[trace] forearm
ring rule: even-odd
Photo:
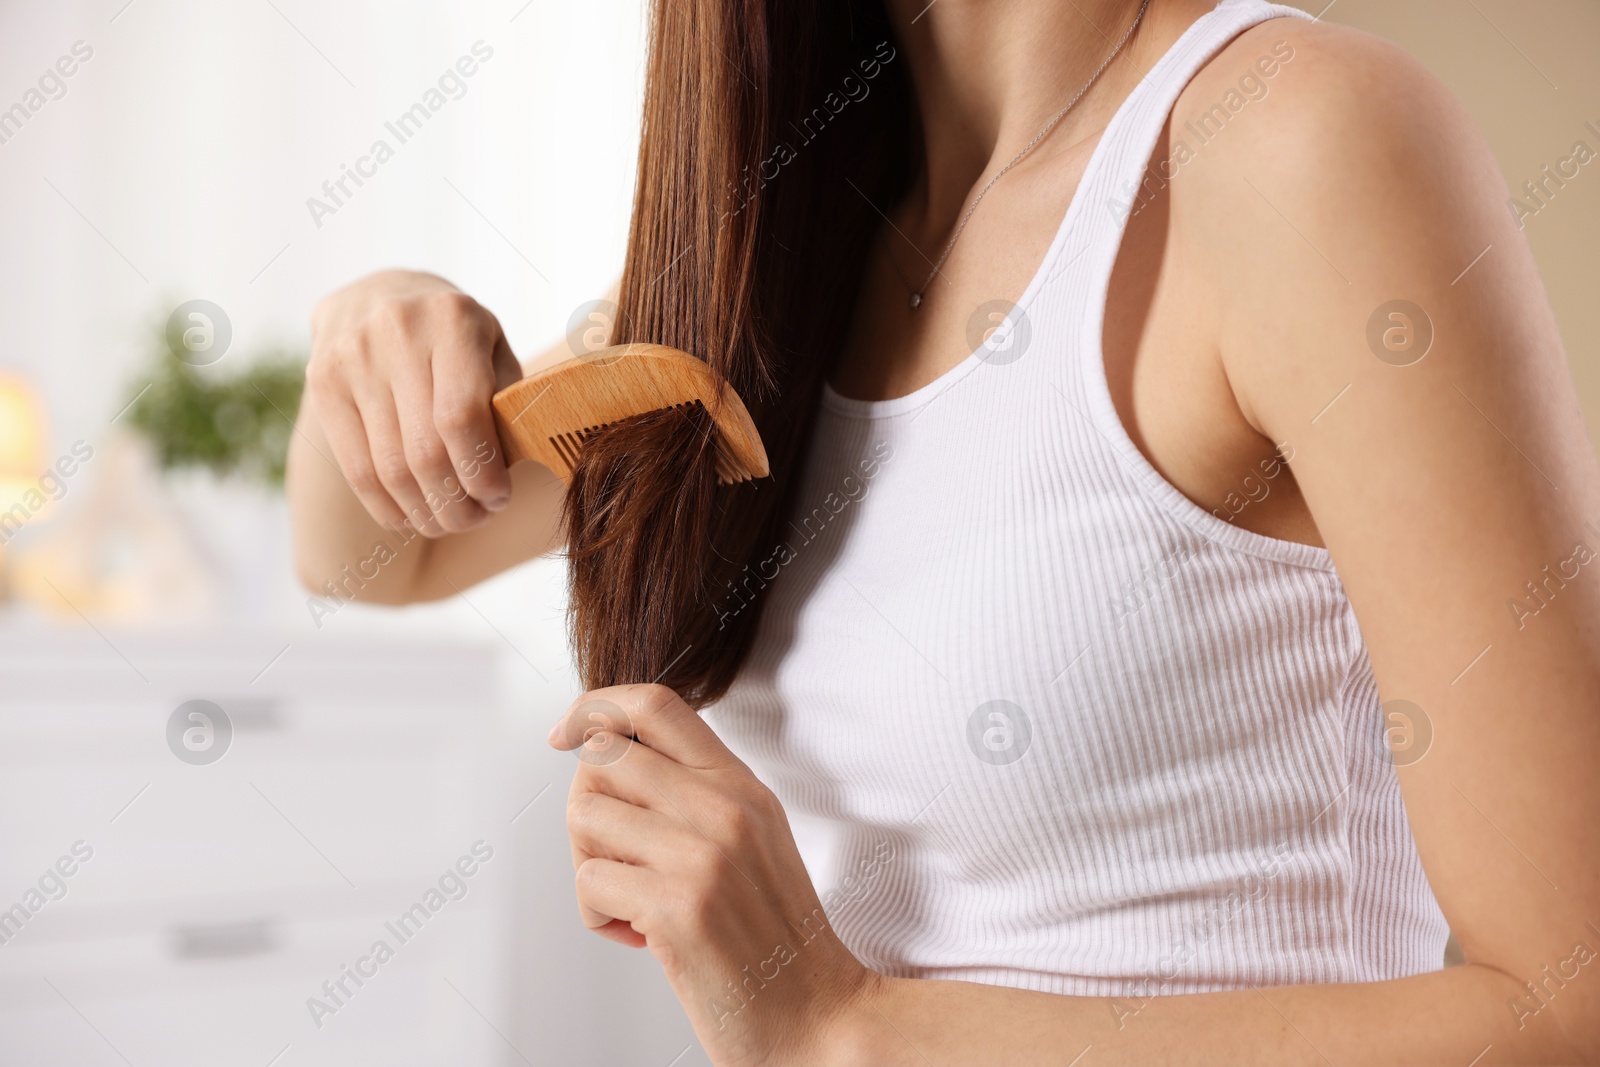
[[[1588,1063],[1576,1032],[1583,1008],[1575,999],[1562,1019],[1558,999],[1519,1024],[1507,1001],[1533,1002],[1519,982],[1492,968],[1470,965],[1389,982],[1288,987],[1144,998],[1073,997],[962,982],[871,977],[833,1031],[833,1051],[826,1062],[853,1065],[1063,1065],[1077,1063],[1096,1066],[1226,1063],[1230,1065],[1425,1064],[1483,1067],[1497,1063]]]

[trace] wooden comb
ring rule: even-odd
[[[702,407],[716,425],[717,475],[719,484],[732,484],[768,476],[769,468],[764,446],[744,404],[730,384],[720,381],[705,362],[677,349],[655,344],[636,343],[606,348],[535,369],[525,378],[495,393],[492,400],[495,422],[508,463],[529,459],[542,463],[568,483],[584,446],[590,438],[616,421],[660,409]]]

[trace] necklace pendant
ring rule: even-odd
[[[909,297],[909,308],[914,311],[919,308],[922,300],[921,294],[917,292],[912,292]]]

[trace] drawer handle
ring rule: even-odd
[[[235,695],[225,695],[214,700],[229,716],[234,732],[263,732],[282,730],[285,725],[279,699],[270,697]]]
[[[186,960],[208,960],[238,958],[268,953],[280,947],[281,941],[276,923],[269,918],[249,921],[226,923],[182,925],[172,927],[169,933],[169,940],[174,956]]]

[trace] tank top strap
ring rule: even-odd
[[[1179,95],[1203,66],[1244,31],[1272,18],[1291,17],[1314,21],[1314,17],[1296,8],[1259,0],[1224,0],[1211,12],[1195,21],[1144,77],[1117,112],[1104,134],[1093,165],[1083,178],[1082,198],[1085,209],[1075,221],[1074,246],[1083,250],[1082,272],[1087,309],[1083,325],[1090,342],[1080,349],[1095,360],[1100,359],[1100,341],[1109,282],[1128,219],[1157,191],[1174,171],[1148,168],[1153,150]]]
[[[1260,0],[1225,0],[1195,22],[1151,69],[1125,101],[1108,126],[1084,176],[1055,251],[1059,262],[1068,264],[1060,288],[1046,299],[1063,301],[1070,314],[1065,386],[1079,412],[1093,422],[1095,447],[1107,447],[1121,466],[1157,505],[1202,538],[1245,553],[1318,570],[1333,570],[1332,560],[1323,548],[1267,537],[1224,520],[1196,505],[1153,467],[1124,428],[1108,387],[1102,342],[1110,280],[1129,219],[1156,195],[1191,156],[1208,150],[1200,137],[1224,136],[1227,122],[1249,120],[1250,98],[1236,80],[1203,120],[1207,128],[1174,130],[1169,157],[1151,166],[1152,153],[1177,99],[1199,70],[1242,32],[1271,19],[1286,17],[1313,20],[1305,11]],[[1253,56],[1247,74],[1266,87],[1280,74],[1285,55],[1268,45],[1260,56]],[[1042,322],[1052,318],[1048,307],[1028,311]]]

